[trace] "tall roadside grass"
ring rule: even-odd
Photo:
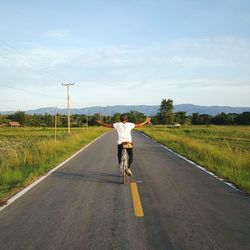
[[[89,143],[102,134],[107,131],[105,128],[97,127],[89,127],[91,128],[71,129],[71,135],[69,136],[66,129],[58,129],[57,134],[57,139],[55,142],[54,129],[21,128],[1,128],[0,131],[0,204],[5,202],[8,197],[30,183],[38,177],[44,174],[78,150]]]
[[[176,152],[195,162],[213,172],[224,179],[233,183],[242,190],[249,194],[250,194],[250,126],[192,126],[174,129],[161,126],[155,126],[148,128],[141,128],[140,131],[146,134],[160,143],[170,148]]]

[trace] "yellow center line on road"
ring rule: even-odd
[[[144,215],[141,203],[139,194],[137,186],[138,185],[134,182],[132,182],[131,185],[131,189],[133,201],[134,209],[135,216],[139,217],[143,217]]]

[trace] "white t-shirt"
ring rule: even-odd
[[[132,142],[131,131],[134,127],[135,129],[135,124],[133,123],[127,122],[125,123],[121,122],[117,122],[119,123],[114,123],[113,126],[117,131],[118,135],[118,139],[117,143],[120,144],[123,142]]]

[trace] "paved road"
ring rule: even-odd
[[[250,249],[250,198],[235,190],[197,168],[193,166],[137,132],[133,133],[135,145],[134,174],[130,181],[136,181],[145,217],[135,217],[130,185],[120,185],[121,180],[118,176],[116,158],[115,131],[106,134],[24,195],[9,206],[0,212],[0,249],[125,249]]]

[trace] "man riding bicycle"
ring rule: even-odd
[[[151,118],[147,117],[145,121],[139,124],[135,124],[130,122],[128,122],[128,118],[126,114],[122,114],[120,117],[120,122],[109,124],[103,123],[99,120],[96,121],[98,124],[108,128],[114,128],[117,130],[118,136],[118,142],[117,140],[118,146],[118,161],[120,166],[121,162],[121,161],[123,146],[124,143],[131,143],[132,145],[132,140],[131,131],[132,129],[140,127],[146,124],[150,123]],[[129,156],[129,162],[127,172],[127,173],[130,177],[132,174],[130,167],[133,160],[133,149],[132,147],[126,149]]]

